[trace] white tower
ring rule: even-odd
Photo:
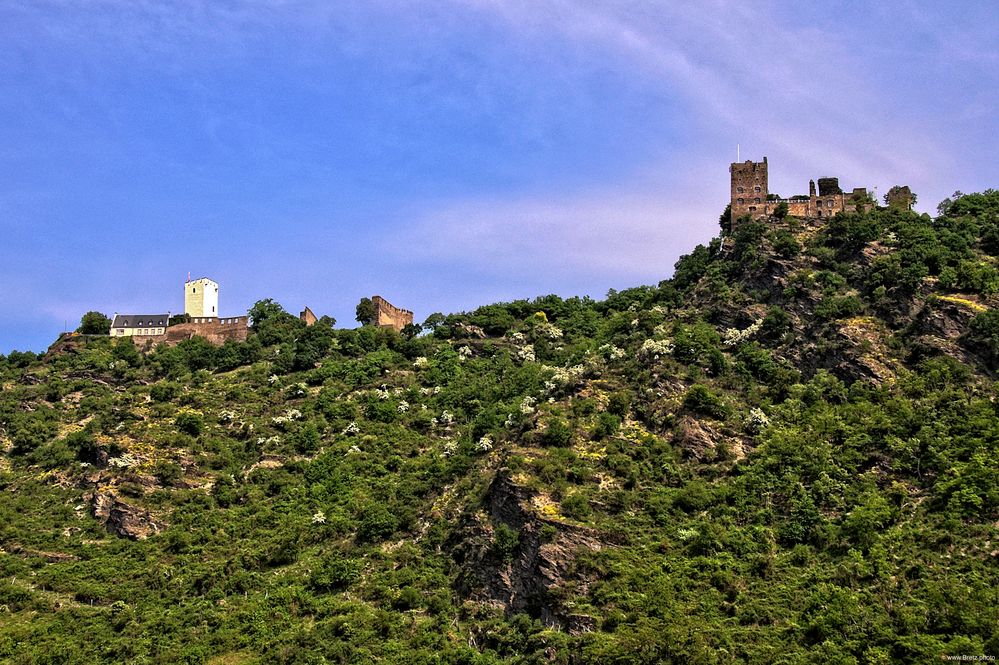
[[[189,278],[185,285],[185,314],[195,318],[206,317],[218,317],[218,297],[219,287],[217,283],[207,278],[201,278],[193,281]]]

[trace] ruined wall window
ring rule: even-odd
[[[761,188],[760,186],[756,186],[755,188],[755,192],[761,192]]]
[[[744,199],[742,198],[738,198],[737,201],[738,204],[740,205],[744,204]]]
[[[756,197],[754,202],[758,204],[761,203],[761,199],[760,197]]]
[[[832,208],[834,204],[835,203],[831,200],[830,199],[827,203],[827,207],[830,208]]]
[[[822,211],[820,208],[818,211],[818,217],[822,217]]]
[[[738,187],[737,190],[738,193],[742,193],[744,192],[744,188],[742,187]]]
[[[757,210],[758,209],[754,206],[750,206],[749,209],[749,211],[753,212]]]
[[[196,293],[196,288],[194,287],[192,287],[192,293]]]

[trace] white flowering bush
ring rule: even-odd
[[[135,466],[140,462],[131,454],[126,452],[117,457],[112,457],[108,459],[108,465],[117,468],[129,468]]]
[[[587,369],[584,364],[579,364],[570,367],[546,368],[552,371],[551,381],[560,386],[568,386],[576,384],[585,376]]]
[[[323,511],[317,511],[312,517],[311,522],[314,524],[326,524],[326,517]]]
[[[626,354],[624,350],[609,343],[601,345],[598,349],[598,352],[605,358],[608,360],[617,360],[623,358]]]
[[[535,406],[537,402],[536,398],[529,396],[525,396],[522,401],[519,408],[521,414],[528,415],[535,413]]]
[[[534,347],[530,345],[527,345],[520,348],[518,352],[518,359],[524,362],[534,362],[536,359]]]
[[[699,530],[692,528],[681,528],[676,531],[677,538],[681,541],[685,542],[691,540],[699,535]]]
[[[444,444],[442,452],[442,456],[448,457],[453,456],[458,450],[458,445],[456,441],[452,440],[447,440]]]
[[[473,353],[472,349],[466,345],[461,347],[457,351],[460,359],[466,359],[472,357]]]
[[[400,401],[397,407],[397,411],[400,413],[406,413],[410,409],[410,405],[405,401]]]
[[[545,323],[537,327],[537,331],[539,335],[553,341],[561,340],[564,335],[563,331],[559,328],[549,323]]]
[[[342,434],[350,436],[357,435],[360,431],[359,427],[356,422],[351,421],[343,431]]]
[[[646,339],[637,352],[637,359],[650,363],[661,359],[673,353],[674,347],[672,340],[665,340]]]
[[[488,434],[483,436],[482,436],[476,445],[476,450],[479,452],[487,452],[492,449],[494,443],[492,438]]]
[[[752,408],[746,420],[746,424],[748,429],[753,432],[757,432],[761,431],[770,425],[770,420],[763,410],[759,408]]]
[[[730,328],[725,331],[722,337],[722,343],[728,347],[733,347],[747,340],[753,335],[760,330],[763,324],[763,319],[760,319],[741,331],[736,329]]]
[[[424,369],[429,367],[429,361],[427,357],[420,356],[415,359],[413,363],[414,368],[419,369]]]

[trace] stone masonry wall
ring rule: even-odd
[[[196,322],[178,324],[168,327],[165,334],[161,335],[134,336],[130,338],[139,348],[148,349],[161,343],[174,345],[184,340],[196,337],[203,337],[212,344],[220,346],[227,340],[245,341],[248,336],[248,316],[226,317],[202,322]]]
[[[391,327],[400,332],[403,327],[413,323],[413,312],[395,307],[381,297],[376,295],[371,298],[372,302],[376,307],[376,314],[375,325],[383,327]]]

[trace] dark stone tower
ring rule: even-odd
[[[768,181],[768,170],[767,159],[764,155],[763,162],[754,162],[750,160],[739,163],[732,163],[730,167],[731,181],[731,216],[734,221],[747,215],[754,219],[764,216],[767,211]]]

